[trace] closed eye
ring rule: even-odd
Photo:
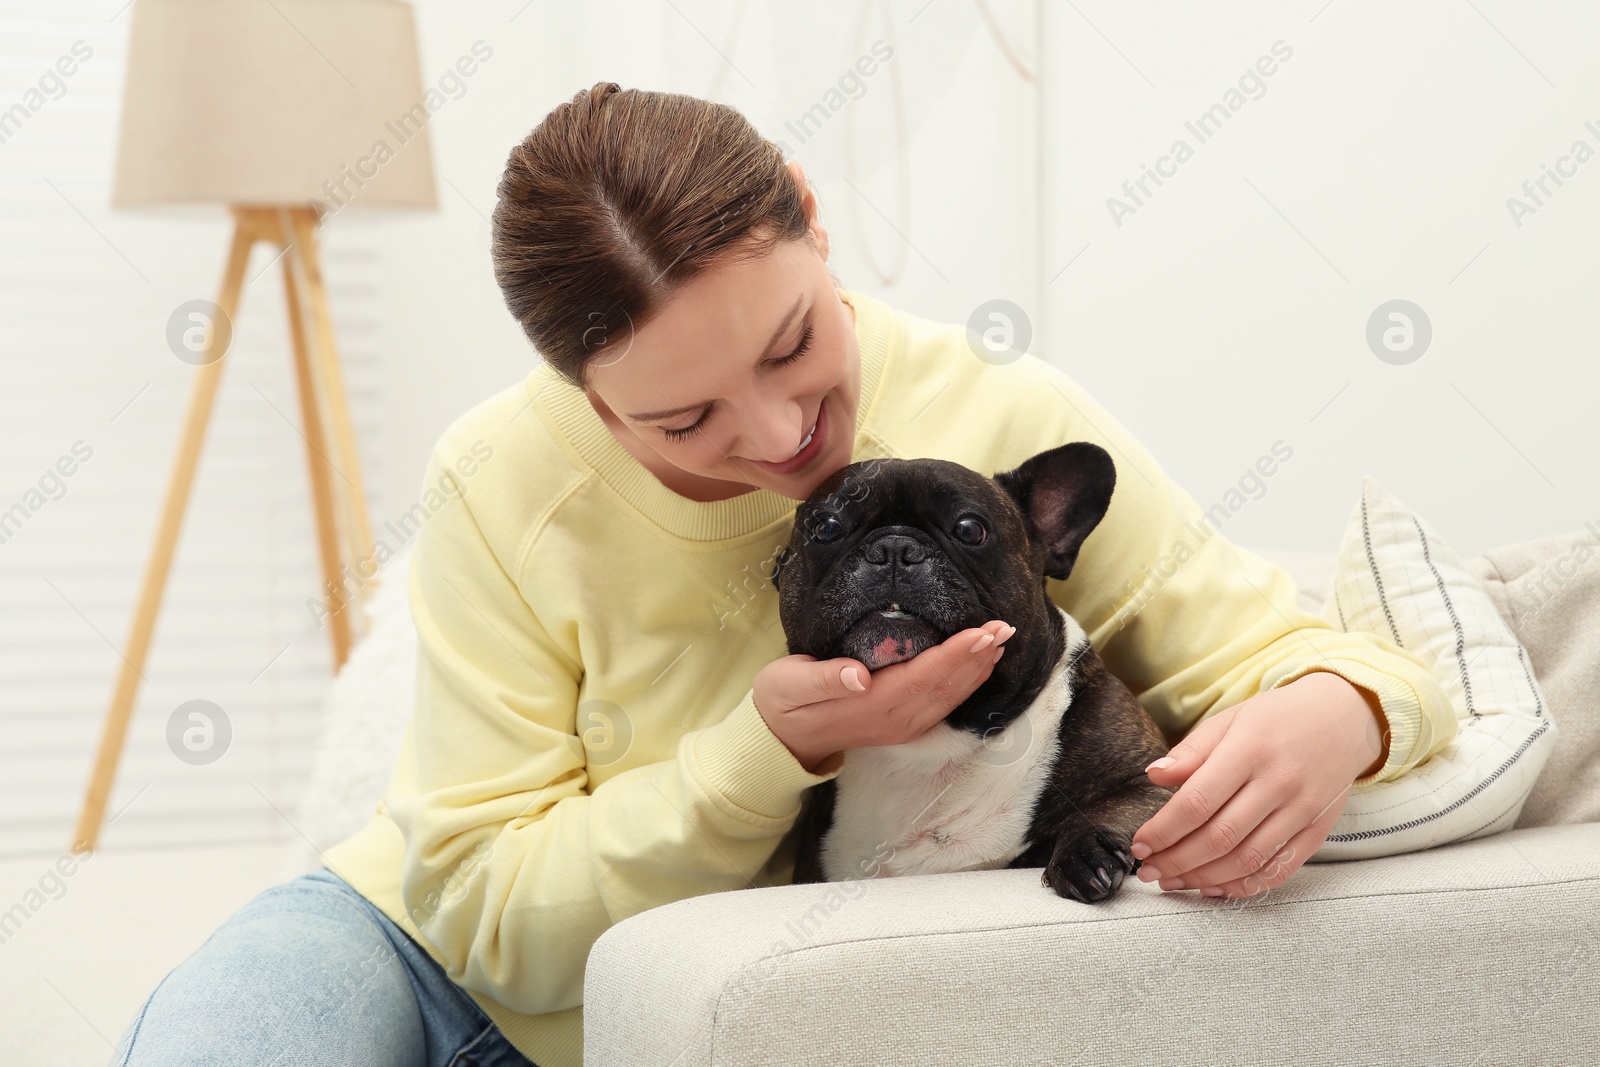
[[[675,442],[685,440],[690,436],[701,432],[708,421],[715,405],[709,405],[700,418],[691,426],[679,429],[663,429],[662,432],[667,439]],[[769,361],[773,366],[786,366],[798,360],[808,351],[813,338],[813,329],[809,323],[803,332],[801,339],[795,350],[786,356]]]

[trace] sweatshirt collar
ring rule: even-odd
[[[791,514],[800,502],[763,488],[720,501],[700,502],[682,496],[665,486],[618,442],[588,400],[586,393],[562,378],[544,361],[524,381],[529,396],[557,439],[565,441],[580,460],[634,509],[669,534],[692,541],[712,541],[751,534]],[[852,457],[873,451],[870,445],[879,412],[877,400],[892,342],[898,343],[893,309],[883,302],[852,290],[836,289],[841,299],[855,309],[855,326],[860,356],[860,398]]]

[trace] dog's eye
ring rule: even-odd
[[[836,540],[844,534],[844,526],[833,514],[825,514],[813,518],[810,524],[811,536],[820,543],[829,543]]]
[[[965,518],[955,524],[953,531],[957,539],[969,545],[981,545],[986,540],[987,532],[982,523],[975,519]]]

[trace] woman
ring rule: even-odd
[[[262,893],[162,982],[129,1030],[123,1063],[580,1063],[583,966],[596,937],[625,917],[694,894],[785,883],[793,876],[793,827],[809,788],[838,774],[846,749],[907,742],[944,717],[997,669],[1011,630],[999,619],[873,674],[857,661],[787,656],[768,574],[799,502],[840,466],[872,456],[938,455],[990,474],[1067,440],[1095,440],[1119,461],[1118,490],[1070,577],[1050,590],[1178,745],[1147,772],[1179,793],[1134,839],[1147,881],[1219,895],[1248,895],[1282,883],[1322,842],[1353,782],[1403,775],[1453,735],[1455,717],[1424,664],[1375,635],[1342,633],[1300,610],[1288,575],[1207,530],[1204,515],[1121,426],[1060,371],[1027,354],[999,367],[974,357],[962,327],[925,321],[839,286],[827,269],[828,238],[801,170],[731,108],[679,95],[621,90],[607,81],[557,108],[510,154],[493,220],[493,260],[508,306],[544,360],[528,377],[466,412],[437,442],[424,483],[458,490],[427,505],[408,581],[420,647],[417,702],[386,799],[367,828],[327,853],[326,868]]]

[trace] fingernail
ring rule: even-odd
[[[1166,769],[1174,765],[1176,760],[1170,756],[1163,757],[1149,764],[1145,769],[1147,773],[1153,769]]]
[[[1181,878],[1173,878],[1167,884],[1160,887],[1166,891],[1176,891],[1186,888],[1185,880]]]
[[[1159,881],[1162,876],[1158,868],[1143,865],[1137,875],[1142,881],[1149,882]]]
[[[1016,627],[1008,624],[1000,631],[997,641],[1002,643],[1009,639],[1010,636],[1014,635],[1017,631]]]
[[[994,656],[992,663],[997,664],[1004,654],[1006,650],[1004,647],[1000,647]]]
[[[858,670],[853,667],[846,667],[841,670],[841,680],[847,688],[857,692],[865,691],[865,687],[860,680]]]
[[[985,633],[979,638],[971,648],[970,652],[975,654],[990,644],[995,639],[993,634]]]
[[[1153,848],[1142,842],[1132,844],[1131,852],[1134,857],[1142,861],[1152,854]]]
[[[1217,897],[1222,896],[1224,891],[1219,887],[1211,886],[1213,887],[1207,887],[1201,890],[1202,895],[1209,897]]]

